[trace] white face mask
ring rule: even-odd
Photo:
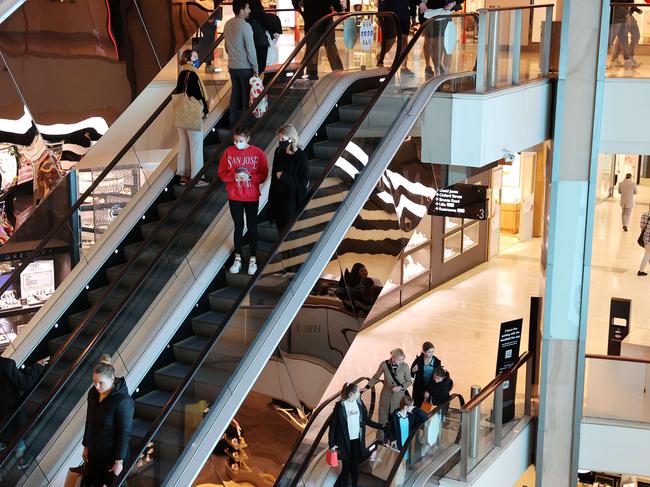
[[[237,149],[242,150],[246,149],[248,147],[248,143],[244,141],[235,141],[235,147],[236,145]]]

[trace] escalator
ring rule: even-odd
[[[421,86],[419,81],[398,83],[395,74],[402,59],[398,58],[378,88],[350,93],[350,102],[332,111],[332,117],[317,131],[322,136],[310,142],[312,182],[304,213],[277,238],[268,226],[261,225],[268,250],[269,261],[263,261],[254,279],[220,272],[197,303],[198,309],[191,314],[145,376],[134,396],[137,405],[131,456],[118,483],[153,485],[189,485],[214,447],[215,438],[219,438],[276,348],[298,310],[328,264],[336,259],[336,250],[348,231],[360,231],[358,216],[368,202],[377,198],[373,193],[391,161],[436,90],[444,83],[473,77],[474,60],[470,55],[458,60],[451,70],[459,73],[431,79]],[[418,204],[426,208],[435,192],[426,188]],[[399,232],[398,242],[393,245],[396,257],[408,240]],[[405,51],[405,57],[421,36],[419,31]],[[319,197],[329,186],[336,189],[327,192],[327,201],[319,202]],[[174,378],[165,376],[173,369]],[[462,22],[462,15],[452,21]],[[350,113],[357,113],[353,123]]]
[[[142,215],[143,222],[122,239],[96,275],[88,283],[86,287],[62,313],[52,319],[50,332],[33,351],[31,360],[53,352],[52,364],[35,388],[23,399],[29,418],[19,433],[2,453],[0,470],[3,485],[24,485],[28,478],[30,485],[48,483],[48,468],[42,464],[42,456],[58,441],[64,441],[59,426],[70,426],[69,413],[77,414],[86,392],[93,367],[104,352],[115,356],[126,370],[134,365],[123,354],[122,345],[133,339],[135,333],[155,335],[151,330],[138,330],[160,293],[179,281],[180,266],[188,266],[197,253],[191,250],[215,233],[222,237],[221,246],[229,249],[232,226],[227,210],[225,191],[216,176],[216,160],[224,148],[231,143],[227,121],[221,119],[205,141],[206,162],[203,172],[212,183],[206,188],[197,188],[192,184],[184,188],[172,182],[164,187],[157,199]],[[301,129],[311,121],[325,119],[341,96],[350,98],[352,92],[379,86],[386,70],[356,70],[353,65],[350,73],[339,73],[316,84],[301,82],[295,71],[287,82],[292,64],[306,43],[302,40],[275,76],[266,91],[271,103],[269,113],[253,125],[253,142],[268,152],[272,147],[277,129],[289,119],[299,106],[298,115],[306,115],[306,123],[293,122]],[[221,294],[209,300],[213,308],[201,319],[196,319],[194,341],[186,348],[185,363],[192,357],[192,348],[224,325],[218,319],[233,313],[242,298],[240,289],[256,279],[238,274],[221,283]],[[158,375],[167,388],[173,388],[189,369],[180,360]],[[315,208],[325,206],[318,200],[338,193],[340,188],[328,189],[327,182],[313,180]],[[310,105],[308,100],[323,83],[333,95]],[[265,260],[265,249],[272,250],[275,235],[268,229],[265,245],[260,246],[260,262]],[[26,445],[26,455],[19,462],[14,453],[22,444]],[[339,22],[362,14],[346,14],[337,18]],[[222,269],[227,262],[225,256],[217,267]],[[302,68],[306,63],[308,53],[303,57]],[[254,107],[242,119],[247,120]]]

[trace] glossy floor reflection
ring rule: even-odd
[[[414,359],[423,341],[430,340],[436,345],[436,354],[450,372],[455,382],[454,391],[468,397],[471,385],[486,385],[495,375],[497,340],[501,322],[523,317],[526,325],[529,317],[529,298],[534,295],[543,295],[545,281],[540,269],[540,238],[516,243],[511,237],[505,239],[500,256],[435,289],[410,305],[359,334],[351,347],[327,392],[326,396],[339,389],[343,383],[351,378],[372,374],[380,361],[388,358],[389,349],[403,347],[409,361]],[[632,298],[632,326],[650,328],[650,308],[647,304],[647,297],[650,290],[650,278],[637,277],[636,273],[642,254],[637,242],[640,215],[646,211],[650,202],[650,180],[644,180],[640,186],[629,232],[622,232],[618,196],[599,203],[596,209],[587,353],[606,353],[609,301],[612,296]],[[521,344],[527,344],[527,331],[525,325]]]

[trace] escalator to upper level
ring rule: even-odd
[[[126,370],[134,366],[118,350],[136,334],[156,335],[144,327],[149,309],[179,277],[181,268],[188,265],[200,253],[197,249],[214,234],[222,237],[220,248],[230,249],[231,222],[228,214],[225,190],[216,175],[216,162],[223,149],[231,143],[227,121],[219,119],[205,140],[206,166],[197,177],[204,175],[212,182],[206,189],[191,185],[182,187],[161,177],[150,182],[153,191],[157,184],[157,196],[151,205],[139,201],[142,213],[135,218],[141,223],[120,235],[117,231],[100,242],[89,257],[87,268],[95,257],[101,261],[85,283],[76,282],[78,291],[65,289],[37,325],[41,331],[41,341],[34,334],[29,362],[53,352],[51,365],[34,389],[23,399],[26,419],[3,452],[0,469],[3,485],[37,485],[49,482],[51,466],[45,466],[41,459],[50,451],[49,446],[63,439],[58,427],[69,424],[68,417],[76,413],[83,402],[92,370],[103,352],[114,355]],[[301,81],[296,72],[289,73],[307,43],[303,40],[285,62],[264,93],[270,99],[271,107],[265,117],[253,123],[253,142],[268,152],[272,151],[276,130],[287,121],[292,121],[300,129],[309,131],[308,124],[323,123],[335,104],[353,93],[379,86],[388,70],[359,70],[352,62],[348,72],[332,74],[315,84]],[[316,181],[312,186],[317,200],[338,193],[340,188],[329,189]],[[230,292],[252,280],[234,275]],[[220,322],[204,320],[203,335],[209,335]],[[234,312],[239,300],[230,300],[224,315]],[[170,367],[170,377],[179,376],[184,368]],[[216,270],[224,268],[229,249],[217,264]],[[25,446],[26,450],[20,458],[15,454]],[[325,97],[316,96],[320,89],[327,92]],[[265,258],[265,247],[261,246],[260,259]],[[306,65],[308,55],[303,55],[302,68]],[[216,311],[227,305],[215,304]],[[247,120],[254,107],[241,120]],[[361,14],[346,14],[353,19]],[[65,455],[61,449],[56,454]]]
[[[394,201],[391,215],[381,195],[372,193],[378,185],[412,186],[391,174],[390,163],[435,91],[446,81],[451,90],[460,85],[450,81],[473,78],[474,57],[459,55],[448,63],[448,71],[458,73],[431,79],[422,84],[420,80],[398,80],[396,74],[402,59],[398,59],[377,89],[360,91],[351,95],[351,104],[339,104],[318,131],[322,136],[310,142],[308,149],[312,156],[312,181],[304,212],[279,236],[267,223],[260,226],[269,257],[259,265],[259,274],[253,278],[221,272],[198,300],[197,306],[141,381],[135,395],[136,415],[131,445],[134,453],[119,480],[148,485],[189,485],[249,390],[275,350],[291,321],[326,267],[332,262],[337,266],[337,248],[347,234],[372,230],[363,220],[364,212],[383,212],[387,218],[394,218],[402,202]],[[436,189],[414,183],[419,198],[418,205],[426,209]],[[394,260],[406,243],[405,235],[398,228],[392,248]],[[461,32],[466,17],[460,16],[449,21],[460,25],[456,32]],[[421,37],[422,32],[418,32],[406,51],[405,57]],[[283,392],[278,390],[269,394],[280,398]],[[426,182],[435,188],[435,179]]]

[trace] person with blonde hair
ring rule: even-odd
[[[299,135],[294,126],[287,124],[279,128],[277,134],[279,142],[274,154],[269,200],[269,220],[274,222],[279,232],[296,219],[303,206],[307,192],[309,180],[308,162],[306,154],[299,146]]]
[[[88,403],[83,441],[83,458],[87,465],[87,474],[86,485],[91,487],[108,485],[112,485],[114,479],[122,472],[124,460],[127,456],[134,414],[134,403],[129,394],[124,378],[115,377],[115,370],[108,355],[103,354],[100,363],[93,369],[93,385],[88,393],[87,399]]]
[[[381,362],[376,372],[366,387],[368,389],[381,381],[383,382],[378,409],[378,418],[380,424],[386,424],[390,413],[400,407],[400,402],[403,397],[408,394],[408,389],[412,384],[412,379],[409,366],[405,363],[405,355],[402,349],[396,348],[391,351],[389,359]],[[383,439],[383,432],[379,431],[377,437],[379,440]]]

